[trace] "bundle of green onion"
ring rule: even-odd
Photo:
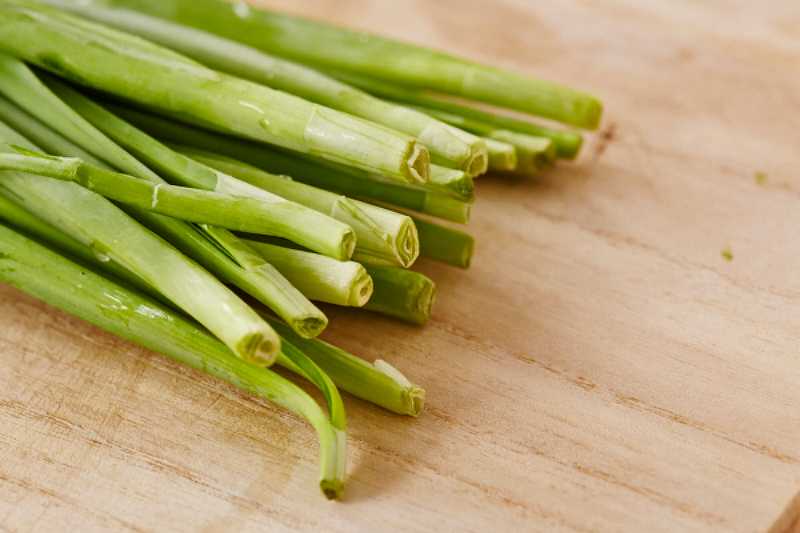
[[[474,179],[487,172],[531,174],[578,153],[583,137],[574,131],[556,130],[468,103],[473,100],[592,130],[600,120],[601,104],[589,95],[425,49],[221,0],[0,0],[0,280],[110,331],[272,401],[305,417],[319,434],[322,490],[331,499],[341,495],[345,472],[345,414],[338,388],[396,413],[417,416],[426,394],[396,369],[380,359],[372,365],[316,338],[329,322],[315,302],[362,308],[420,325],[429,320],[437,287],[431,279],[409,269],[420,256],[467,268],[473,252],[471,236],[431,220],[467,223],[474,198]],[[296,384],[266,368],[274,363],[310,382],[325,395],[327,413]]]

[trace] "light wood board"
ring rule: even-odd
[[[394,416],[348,397],[350,470],[345,501],[329,504],[316,491],[317,447],[311,428],[296,418],[55,311],[8,287],[0,287],[0,530],[326,531],[790,531],[800,510],[800,362],[800,5],[794,1],[706,1],[410,1],[274,0],[269,5],[420,42],[592,90],[607,102],[603,133],[591,138],[579,163],[560,166],[538,180],[481,179],[472,230],[480,243],[472,270],[465,272],[425,262],[420,267],[440,284],[435,320],[423,330],[355,312],[334,312],[329,339],[369,359],[383,357],[428,389],[428,409],[419,420]]]

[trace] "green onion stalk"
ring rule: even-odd
[[[413,324],[424,325],[430,319],[436,294],[436,285],[431,279],[420,273],[395,267],[377,266],[367,266],[367,270],[374,283],[374,292],[372,297],[365,307],[365,309],[388,315]]]
[[[409,268],[419,256],[419,245],[417,231],[411,218],[406,215],[367,203],[356,200],[315,187],[294,181],[284,176],[274,175],[233,159],[206,151],[184,147],[179,149],[192,158],[220,171],[234,176],[253,186],[273,193],[330,216],[353,229],[356,236],[356,245],[353,256],[354,260],[358,261],[366,259]]]
[[[451,194],[429,189],[418,186],[376,179],[373,175],[340,165],[323,163],[319,160],[303,158],[250,142],[175,123],[159,117],[120,106],[109,105],[114,113],[161,140],[212,152],[221,152],[238,160],[272,173],[288,175],[298,181],[349,196],[406,208],[455,222],[466,223],[469,219],[472,202],[459,200]]]
[[[234,353],[246,360],[268,365],[275,361],[280,345],[280,340],[274,330],[231,291],[198,265],[184,256],[159,237],[147,230],[111,203],[100,196],[77,185],[17,172],[2,172],[0,179],[0,193],[51,225],[61,228],[73,238],[92,248],[102,261],[115,261],[132,272],[206,327],[228,346]],[[0,153],[15,153],[17,145],[29,150],[39,150],[32,143],[0,122]]]
[[[475,242],[472,236],[464,232],[430,222],[414,215],[414,220],[420,234],[421,256],[462,268],[469,268],[474,251]]]
[[[509,130],[495,128],[490,124],[448,113],[439,111],[432,111],[435,115],[440,117],[444,120],[453,121],[485,136],[487,141],[492,140],[508,144],[514,147],[517,154],[518,164],[514,170],[519,173],[532,173],[542,169],[554,161],[558,154],[558,148],[551,138],[544,136],[536,136]]]
[[[310,252],[288,248],[275,244],[254,240],[247,243],[257,250],[309,298],[339,305],[360,307],[416,324],[425,324],[430,318],[436,293],[435,282],[420,273],[397,267],[365,265],[353,262],[341,262]]]
[[[418,111],[379,99],[315,70],[216,35],[124,8],[115,8],[103,1],[93,2],[70,0],[46,0],[49,4],[72,11],[94,20],[140,36],[186,55],[214,69],[247,79],[380,124],[412,136],[429,149],[433,161],[446,166],[463,170],[473,177],[487,171],[487,156],[485,144],[479,137],[453,127]]]
[[[300,63],[332,70],[343,71],[404,86],[423,88],[447,94],[455,95],[541,116],[576,126],[593,129],[598,126],[602,113],[602,103],[590,95],[550,82],[536,79],[422,47],[370,34],[338,27],[328,24],[247,6],[242,2],[229,3],[223,0],[105,0],[104,5],[128,8],[207,31]]]
[[[289,248],[275,244],[256,240],[247,240],[248,244],[279,270],[283,275],[309,299],[343,306],[362,307],[370,300],[373,294],[373,281],[364,266],[354,261],[340,261],[307,251]]]
[[[376,174],[296,153],[292,153],[246,140],[232,137],[179,123],[150,113],[146,113],[113,103],[105,103],[106,107],[125,120],[157,138],[174,143],[191,146],[213,152],[222,153],[241,161],[257,166],[273,157],[286,159],[290,161],[298,160],[316,163],[315,167],[326,165],[332,168],[340,169],[362,180],[381,182],[382,189],[389,191],[405,189],[417,189],[435,196],[445,195],[468,202],[474,198],[474,183],[472,178],[464,172],[431,164],[430,178],[426,184],[403,184]],[[375,187],[370,183],[365,183],[362,188]]]
[[[184,119],[255,140],[277,144],[291,150],[316,156],[384,175],[402,182],[427,182],[429,173],[429,152],[413,138],[390,129],[258,84],[217,72],[178,54],[133,36],[30,1],[20,0],[2,0],[0,4],[0,50],[34,64],[59,76],[84,86],[95,88]]]
[[[163,354],[180,363],[199,370],[227,382],[248,393],[281,406],[306,419],[316,430],[320,445],[320,487],[327,498],[339,498],[343,491],[346,463],[345,428],[341,403],[332,398],[330,419],[311,397],[296,385],[272,371],[254,366],[234,356],[224,345],[179,313],[153,299],[79,265],[0,224],[0,280],[49,304],[121,337]],[[295,349],[287,344],[284,349]]]
[[[324,225],[326,233],[303,230],[319,224],[319,213],[308,209],[297,210],[296,204],[280,199],[276,201],[230,195],[190,188],[152,182],[87,164],[77,158],[53,156],[20,150],[15,153],[0,154],[0,170],[12,170],[76,183],[111,200],[178,219],[203,224],[210,224],[242,232],[283,237],[323,254],[342,260],[351,257],[355,239],[350,228],[344,224]]]
[[[516,170],[518,166],[518,159],[515,147],[509,144],[493,139],[486,139],[489,161],[489,170],[499,172],[512,172]]]
[[[318,339],[303,339],[281,323],[265,316],[286,341],[290,342],[308,356],[327,374],[331,377],[339,388],[357,397],[382,407],[396,414],[418,416],[423,410],[426,394],[424,389],[414,384],[404,375],[386,361],[379,359],[371,364],[337,347]]]
[[[146,210],[129,208],[128,213],[211,271],[219,278],[240,288],[272,309],[301,335],[311,337],[318,335],[327,326],[327,318],[284,279],[276,269],[227,230],[207,225],[200,227]],[[0,92],[13,99],[25,112],[6,102],[0,106],[0,116],[49,153],[65,156],[77,156],[98,166],[111,166],[133,176],[162,184],[166,182],[135,158],[112,141],[52,93],[24,64],[8,56],[0,55]],[[41,122],[46,123],[59,132],[51,130]],[[92,151],[97,157],[90,156],[86,151]]]
[[[583,143],[583,138],[581,134],[573,131],[557,130],[505,114],[496,113],[468,106],[458,102],[433,95],[426,91],[385,83],[378,80],[336,72],[336,76],[349,83],[362,88],[372,94],[409,106],[454,126],[485,137],[490,131],[503,130],[538,137],[550,138],[556,148],[557,157],[565,159],[575,159],[579,153]]]

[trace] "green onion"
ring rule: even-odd
[[[181,363],[223,380],[253,395],[273,402],[307,419],[317,432],[320,444],[320,488],[329,499],[339,497],[342,493],[345,461],[344,432],[332,424],[334,409],[330,420],[311,397],[296,385],[272,371],[253,366],[233,356],[224,345],[179,314],[155,301],[76,264],[0,224],[0,280],[50,304],[112,333],[167,356]]]
[[[371,364],[345,351],[318,339],[302,339],[280,322],[265,317],[282,336],[309,357],[327,374],[332,378],[339,388],[357,397],[375,404],[395,413],[405,415],[418,416],[424,407],[425,397],[425,390],[413,384],[401,373],[388,363],[380,359]]]
[[[504,130],[497,130],[490,133],[490,138],[502,142],[512,145],[516,151],[518,162],[517,166],[514,172],[521,174],[533,174],[545,168],[555,160],[556,154],[556,150],[552,140],[545,137],[536,137]]]
[[[534,123],[507,115],[489,112],[435,96],[421,90],[412,89],[371,79],[338,72],[336,76],[371,93],[414,108],[459,128],[484,136],[495,130],[505,130],[537,137],[545,137],[551,139],[556,147],[558,158],[573,159],[578,155],[583,143],[582,135],[576,132],[551,129]]]
[[[193,159],[201,162],[217,170],[231,175],[251,185],[278,195],[332,217],[351,227],[356,234],[356,244],[353,259],[358,261],[364,257],[406,267],[410,267],[419,255],[419,244],[416,229],[410,217],[367,203],[352,199],[312,186],[296,182],[289,178],[268,173],[249,165],[221,155],[197,149],[181,147],[179,150]]]
[[[269,172],[291,176],[295,180],[352,197],[377,201],[410,209],[456,222],[465,223],[469,220],[471,202],[462,201],[432,189],[429,182],[424,189],[419,186],[375,179],[373,175],[348,167],[295,156],[261,145],[178,124],[154,115],[141,112],[120,106],[108,105],[114,113],[159,139],[208,151],[224,153],[228,156]]]
[[[398,318],[405,321],[420,325],[425,324],[430,318],[436,293],[436,285],[431,279],[419,273],[394,267],[368,266],[367,270],[374,283],[374,292],[372,297],[364,308]]]
[[[102,4],[130,8],[220,35],[273,54],[314,66],[318,65],[337,71],[344,71],[401,85],[417,87],[460,96],[530,113],[578,126],[593,129],[599,124],[603,105],[592,96],[555,84],[456,57],[440,52],[374,35],[337,27],[324,23],[249,7],[241,3],[231,4],[222,0],[106,0]],[[245,16],[240,15],[241,10],[246,10]]]
[[[361,264],[353,261],[339,261],[317,254],[301,250],[297,250],[255,240],[248,240],[248,244],[259,253],[309,299],[344,306],[363,307],[373,294],[373,282],[366,270]]]
[[[462,268],[469,268],[474,251],[474,238],[466,233],[430,222],[415,216],[414,220],[419,232],[421,248],[421,256],[439,261]]]
[[[472,176],[484,173],[487,168],[486,147],[480,138],[432,118],[426,114],[395,104],[386,102],[310,68],[265,53],[256,49],[192,28],[125,9],[111,9],[99,3],[78,2],[67,0],[47,0],[50,4],[65,8],[97,21],[138,35],[184,54],[214,69],[241,77],[380,124],[413,136],[430,150],[432,158],[444,165],[464,170]]]
[[[77,183],[107,198],[133,206],[182,220],[213,225],[239,231],[282,237],[334,258],[347,260],[351,255],[356,241],[351,229],[345,224],[326,221],[316,212],[274,195],[274,199],[241,197],[190,188],[151,182],[84,163],[80,159],[27,153],[0,154],[0,169],[24,172]]]
[[[272,309],[301,335],[311,337],[318,335],[327,326],[327,318],[295,289],[270,265],[227,230],[206,225],[200,228],[190,224],[144,210],[128,208],[130,214],[225,281],[234,284]],[[51,92],[26,66],[15,59],[0,55],[0,92],[15,98],[25,110],[57,129],[62,135],[52,131],[32,117],[21,111],[9,114],[18,129],[22,131],[48,152],[57,155],[87,157],[85,153],[61,135],[70,137],[85,150],[93,150],[116,168],[132,175],[158,183],[166,182],[117,145]],[[0,106],[0,112],[5,109],[13,106]],[[95,164],[102,165],[101,161],[95,160]]]
[[[433,113],[445,120],[460,124],[467,128],[480,134],[486,136],[487,140],[493,140],[508,144],[515,148],[518,160],[518,166],[514,170],[518,173],[528,174],[537,172],[556,159],[558,152],[558,148],[551,136],[538,136],[497,128],[491,125],[472,119],[465,118],[445,112],[435,111]]]
[[[0,2],[0,49],[77,83],[105,91],[189,120],[246,137],[270,143],[382,174],[402,182],[426,182],[429,174],[429,153],[412,138],[389,129],[257,84],[218,73],[193,61],[134,37],[31,2],[15,1]]]
[[[489,158],[489,171],[508,172],[513,171],[517,169],[518,163],[517,153],[515,147],[507,143],[492,139],[486,139]]]
[[[0,181],[0,193],[11,198],[29,212],[62,229],[73,238],[90,247],[104,261],[113,260],[131,271],[205,326],[238,355],[244,359],[270,365],[277,355],[281,343],[275,332],[232,292],[195,263],[185,257],[160,238],[145,229],[105,199],[73,183],[66,183],[16,172],[3,172]],[[0,152],[15,153],[7,144],[18,145],[30,150],[38,148],[0,122]]]

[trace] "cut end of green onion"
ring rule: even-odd
[[[408,171],[411,182],[418,183],[425,183],[429,180],[430,172],[430,154],[426,147],[418,143],[414,143],[407,161]]]
[[[281,344],[280,339],[277,334],[271,335],[267,335],[259,332],[245,336],[237,347],[236,352],[242,356],[245,360],[253,364],[266,367],[272,365],[277,358],[280,352]]]
[[[342,481],[337,479],[329,480],[325,479],[320,481],[320,487],[323,493],[327,499],[332,500],[340,499],[343,493],[344,485]]]
[[[380,372],[389,377],[398,385],[403,388],[402,395],[403,405],[401,414],[405,414],[413,416],[419,416],[424,407],[426,397],[426,393],[424,389],[410,382],[406,376],[389,363],[381,359],[378,359],[373,362],[373,367]]]
[[[474,251],[475,239],[470,238],[465,241],[461,251],[460,257],[454,258],[455,262],[451,264],[467,270],[470,266]]]
[[[489,152],[489,171],[505,172],[514,171],[518,165],[518,159],[516,149],[510,144],[493,139],[487,138],[486,141]]]
[[[408,406],[408,410],[405,414],[416,417],[420,415],[424,408],[426,397],[426,391],[420,387],[414,386],[404,392],[404,399],[407,406]]]
[[[486,173],[489,167],[489,158],[486,149],[473,152],[466,164],[464,170],[470,177],[476,177]]]
[[[427,322],[431,315],[436,296],[436,286],[433,282],[422,284],[416,300],[413,305],[416,307],[417,314],[420,318],[420,324]]]
[[[558,156],[570,160],[576,159],[582,148],[584,140],[583,136],[576,133],[568,132],[559,136],[559,142],[555,143]]]
[[[411,218],[407,218],[402,227],[398,233],[397,249],[400,263],[405,268],[411,267],[420,255],[419,237],[418,232],[415,224]]]
[[[583,125],[586,129],[595,130],[598,128],[602,118],[603,112],[603,106],[602,102],[594,98],[589,97],[576,102],[576,115],[582,116],[584,120]]]
[[[342,247],[340,257],[337,257],[337,259],[344,260],[348,260],[352,257],[356,247],[357,241],[356,234],[352,229],[348,229],[348,230],[344,235],[342,239]]]
[[[308,316],[295,319],[289,321],[290,327],[301,336],[308,339],[318,337],[327,326],[328,322],[327,318],[323,315],[315,315],[313,316]]]
[[[331,459],[333,461],[326,464],[323,460],[322,465],[324,469],[320,483],[320,487],[324,495],[331,500],[336,499],[340,499],[344,490],[344,485],[343,481],[346,474],[347,452],[347,445],[346,434],[344,430],[333,427],[334,438],[332,443],[335,454]]]
[[[553,163],[557,157],[557,146],[550,138],[535,136],[504,130],[495,130],[490,135],[492,139],[512,145],[516,150],[518,158],[518,165],[515,173],[524,174],[535,173]]]
[[[374,290],[374,284],[372,278],[362,266],[355,281],[352,286],[348,301],[348,305],[356,307],[363,307],[370,299]]]

